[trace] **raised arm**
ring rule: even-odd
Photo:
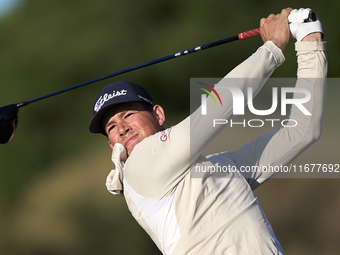
[[[322,34],[318,32],[306,35],[300,42],[296,42],[295,47],[297,53],[298,69],[296,87],[308,90],[311,94],[311,99],[303,105],[312,115],[306,115],[293,104],[288,119],[295,120],[298,124],[294,127],[281,127],[260,137],[236,151],[228,154],[239,167],[246,166],[279,166],[288,164],[306,149],[320,138],[322,129],[322,122],[326,91],[327,62],[326,51],[325,52],[326,43],[322,41]],[[247,178],[253,189],[257,187],[274,174],[271,172],[249,172],[242,174]],[[293,96],[296,99],[302,96],[298,93]],[[287,126],[294,126],[296,123],[287,123]]]
[[[252,87],[253,97],[258,93],[275,69],[285,61],[282,51],[288,42],[290,34],[288,23],[288,15],[292,8],[282,9],[278,15],[270,14],[267,19],[261,19],[261,36],[265,44],[259,48],[255,53],[225,76],[215,87],[220,96],[223,103],[223,107],[218,108],[214,106],[214,101],[208,96],[207,103],[208,115],[201,116],[201,109],[199,109],[190,116],[191,134],[191,156],[194,158],[199,155],[206,146],[224,129],[225,125],[220,125],[213,127],[214,120],[219,119],[230,120],[233,115],[233,109],[235,108],[233,104],[233,96],[225,86],[232,85],[238,89],[236,90],[242,91],[246,102],[247,98],[247,88]]]

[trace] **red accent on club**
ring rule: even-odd
[[[258,35],[260,35],[260,28],[256,28],[256,29],[251,30],[238,34],[238,38],[241,40],[242,39],[244,39]]]

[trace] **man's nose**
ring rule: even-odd
[[[120,121],[122,122],[117,123],[118,129],[120,135],[123,135],[129,132],[131,129],[130,125],[124,121]]]

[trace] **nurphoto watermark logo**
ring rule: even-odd
[[[193,84],[200,93],[198,96],[197,91],[191,92],[191,105],[200,109],[201,116],[207,115],[218,116],[210,120],[213,127],[220,125],[228,125],[231,127],[248,127],[255,128],[262,127],[266,124],[274,127],[276,123],[285,127],[297,127],[298,121],[289,117],[289,113],[288,108],[295,107],[305,116],[311,115],[311,112],[306,108],[305,104],[309,102],[311,98],[311,94],[309,90],[305,88],[295,87],[289,83],[280,87],[269,85],[264,94],[258,99],[259,103],[265,109],[259,109],[255,104],[255,97],[259,91],[259,83],[264,83],[264,79],[226,79],[222,80],[210,79],[203,81],[195,80]],[[245,116],[247,112],[251,118],[234,121],[233,116]],[[274,119],[272,116],[280,110],[280,115],[276,114]],[[230,114],[222,114],[229,110]],[[232,111],[230,112],[229,107],[232,107]],[[293,98],[293,94],[298,95]],[[197,100],[201,101],[197,105]],[[225,105],[225,110],[223,107],[223,102]],[[267,102],[271,102],[270,106]]]
[[[196,82],[204,86],[203,88],[201,87],[196,87],[199,89],[203,91],[211,97],[215,104],[216,106],[217,104],[215,98],[212,94],[211,92],[214,92],[217,97],[219,101],[221,106],[222,106],[222,102],[220,97],[216,90],[212,87],[209,85],[202,82]],[[207,98],[205,94],[202,94],[201,97],[201,113],[202,115],[206,115],[207,113]],[[208,89],[212,90],[211,91],[210,93]]]
[[[192,166],[190,172],[192,178],[204,178],[209,175],[221,177],[234,177],[257,178],[261,176],[280,178],[340,178],[340,163],[338,159],[338,147],[340,143],[338,128],[340,121],[337,110],[339,106],[337,97],[340,92],[339,79],[293,78],[191,78],[190,83],[190,151]]]

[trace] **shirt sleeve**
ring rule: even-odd
[[[200,155],[204,149],[222,130],[222,128],[212,128],[212,120],[216,118],[221,118],[228,119],[232,117],[232,94],[226,93],[226,89],[220,89],[226,79],[222,79],[215,87],[220,94],[222,101],[225,102],[224,106],[215,111],[211,114],[204,116],[201,115],[201,109],[198,109],[184,120],[175,126],[145,139],[136,146],[126,162],[124,177],[131,187],[139,194],[146,197],[158,199],[163,197],[172,192],[175,187],[185,176],[188,172],[191,166]],[[284,62],[284,57],[280,49],[273,43],[269,41],[262,46],[251,56],[228,74],[225,78],[231,78],[237,82],[233,84],[245,92],[248,87],[253,87],[254,94],[258,92],[268,78],[277,67]],[[207,98],[207,108],[214,107],[214,103],[211,98]],[[149,182],[151,185],[144,185]]]
[[[225,125],[218,125],[213,128],[213,121],[216,119],[230,120],[233,116],[233,96],[228,89],[224,88],[229,85],[232,85],[242,91],[244,97],[244,101],[247,102],[248,88],[252,88],[252,98],[258,93],[275,69],[283,63],[285,59],[281,50],[272,42],[268,41],[262,46],[250,57],[240,65],[235,68],[218,83],[215,85],[215,89],[220,96],[223,103],[223,107],[215,107],[213,99],[211,97],[207,97],[207,109],[215,109],[206,115],[201,115],[201,107],[194,112],[190,117],[191,127],[191,157],[194,159],[198,157],[209,143],[224,129]]]
[[[298,62],[298,71],[296,84],[296,88],[303,88],[308,90],[311,94],[311,99],[303,105],[312,115],[305,115],[294,105],[291,107],[290,114],[288,119],[296,120],[298,124],[294,127],[287,126],[294,126],[295,123],[287,123],[286,125],[272,131],[258,138],[234,152],[227,153],[229,158],[235,163],[238,168],[245,166],[280,166],[288,164],[297,157],[312,144],[320,138],[322,130],[322,123],[326,93],[327,79],[327,58],[325,50],[326,42],[296,42],[295,47],[297,52]],[[242,173],[248,181],[253,189],[257,187],[272,176],[274,173],[266,171],[267,172],[254,172]],[[301,94],[297,93],[293,98],[299,98]]]

